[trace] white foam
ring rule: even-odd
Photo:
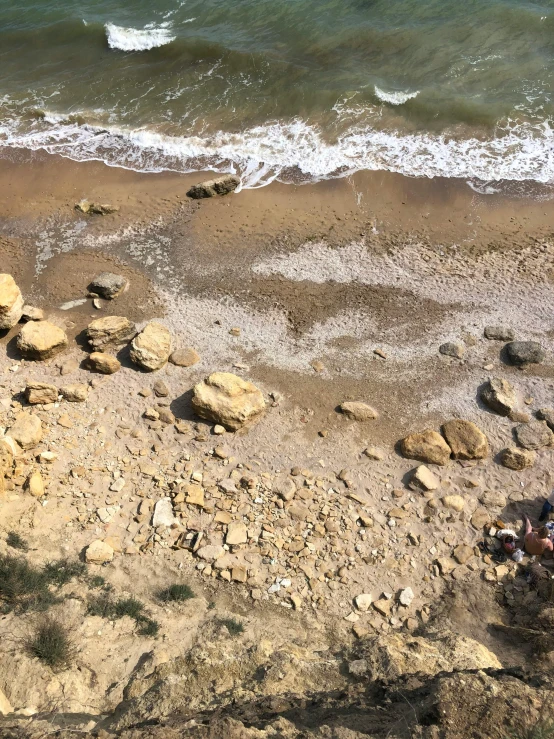
[[[397,91],[389,92],[383,90],[376,85],[374,87],[375,95],[382,101],[394,105],[401,105],[414,98],[418,95],[420,91],[408,92]]]
[[[108,44],[110,48],[124,51],[144,51],[163,46],[172,42],[176,38],[167,27],[157,27],[152,26],[142,30],[131,28],[122,27],[108,22],[105,26]]]

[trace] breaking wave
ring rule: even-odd
[[[412,92],[401,92],[403,91],[390,92],[384,91],[375,84],[374,89],[376,97],[383,102],[385,102],[394,105],[401,105],[414,98],[419,94],[419,90]]]
[[[146,28],[142,30],[118,26],[108,22],[105,27],[108,44],[110,48],[125,51],[144,51],[163,46],[170,43],[175,40],[176,36],[172,35],[168,28],[160,27]]]

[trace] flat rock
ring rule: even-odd
[[[88,356],[87,361],[88,367],[93,371],[103,374],[113,374],[117,372],[121,369],[121,364],[117,358],[109,354],[102,352],[93,352]]]
[[[489,326],[485,327],[484,331],[484,335],[488,340],[507,341],[513,341],[515,337],[514,331],[510,328],[505,326],[495,325],[497,326]]]
[[[5,330],[10,329],[16,325],[22,317],[23,309],[23,299],[19,288],[10,274],[2,273],[0,276],[0,330]]]
[[[534,465],[536,460],[536,451],[521,449],[514,447],[503,449],[500,453],[499,459],[501,464],[508,469],[519,471]]]
[[[87,563],[96,564],[103,564],[111,562],[114,556],[114,549],[107,543],[99,539],[92,542],[85,550],[85,559]]]
[[[138,366],[147,371],[154,371],[159,369],[164,366],[167,362],[171,353],[171,335],[167,327],[157,322],[150,322],[144,328],[131,342],[130,355],[131,360]]]
[[[385,457],[384,452],[379,449],[375,447],[369,447],[363,450],[363,454],[369,459],[375,461],[382,461]]]
[[[537,418],[546,422],[550,429],[554,431],[554,409],[550,408],[542,408],[537,411]]]
[[[359,611],[365,612],[368,611],[373,601],[372,594],[362,593],[355,597],[354,600],[356,607]]]
[[[463,497],[459,495],[450,495],[442,497],[442,502],[445,507],[449,509],[457,512],[461,512],[465,505],[465,501]]]
[[[25,324],[21,330],[17,338],[17,348],[25,358],[36,360],[42,360],[50,358],[63,351],[66,347],[68,342],[66,334],[64,330],[47,321],[32,321]]]
[[[265,408],[265,402],[261,391],[253,384],[231,373],[217,372],[212,374],[193,388],[192,407],[198,416],[222,425],[229,430],[236,430],[256,420]]]
[[[246,543],[248,539],[247,529],[245,524],[241,522],[232,522],[228,524],[225,542],[229,545],[236,545]]]
[[[482,389],[480,393],[481,400],[491,409],[501,415],[506,416],[513,410],[517,402],[515,389],[510,382],[501,378],[491,378]]]
[[[184,367],[189,367],[196,364],[201,360],[199,355],[192,347],[177,349],[170,354],[169,362],[177,366]]]
[[[479,508],[474,511],[470,520],[471,524],[474,528],[478,530],[482,530],[491,520],[491,516],[487,509]]]
[[[480,496],[479,500],[484,507],[489,508],[504,508],[506,504],[506,498],[501,492],[495,491],[486,491]]]
[[[474,556],[474,552],[472,547],[468,545],[464,544],[460,544],[454,548],[452,557],[460,564],[465,564]]]
[[[508,356],[512,364],[521,366],[526,364],[541,363],[545,360],[546,354],[543,348],[538,342],[530,341],[514,341],[507,344],[505,348]]]
[[[451,342],[447,342],[442,344],[439,348],[439,352],[444,355],[459,359],[462,359],[465,353],[465,347],[461,344]]]
[[[89,290],[94,293],[107,300],[112,300],[128,289],[129,281],[124,276],[108,272],[103,272],[95,277],[89,285]]]
[[[196,555],[201,559],[205,561],[212,562],[220,558],[225,552],[224,548],[219,545],[212,545],[214,544],[201,547],[197,550]]]
[[[169,389],[165,383],[160,378],[154,382],[153,387],[154,394],[158,397],[162,397],[164,398],[169,396]]]
[[[362,422],[370,420],[378,419],[378,412],[373,408],[364,402],[352,401],[346,401],[340,404],[340,410],[345,416],[351,420]]]
[[[554,443],[554,434],[546,422],[537,420],[530,423],[522,424],[518,425],[514,430],[515,437],[518,444],[525,449],[530,450],[536,450],[550,446]]]
[[[44,404],[55,403],[58,399],[58,391],[56,387],[50,384],[32,381],[34,382],[28,382],[25,389],[25,396],[29,404]]]
[[[438,432],[429,429],[422,432],[411,434],[401,440],[400,445],[401,454],[406,457],[430,464],[444,465],[448,463],[452,451],[450,447]]]
[[[117,346],[125,344],[132,340],[136,334],[136,329],[135,324],[125,317],[121,316],[106,316],[95,320],[90,323],[87,328],[87,339],[91,349],[100,350],[107,346]]]
[[[436,563],[439,569],[441,575],[445,576],[451,573],[455,569],[456,565],[455,561],[449,557],[440,557],[442,558],[437,558]]]
[[[25,304],[23,307],[22,312],[21,320],[26,321],[39,321],[44,320],[44,311],[39,308]]]
[[[421,465],[412,472],[410,482],[410,486],[412,489],[428,491],[434,490],[438,488],[440,484],[439,480],[425,465]]]
[[[187,196],[193,199],[202,199],[225,195],[234,191],[240,185],[240,177],[230,174],[214,178],[192,186],[187,192]]]
[[[154,511],[152,521],[152,526],[155,528],[162,526],[170,527],[178,521],[173,514],[173,506],[170,498],[165,497],[157,501],[154,507]]]
[[[289,501],[293,499],[297,491],[296,483],[291,478],[286,475],[278,475],[274,480],[272,489],[273,493],[277,495],[285,501]]]
[[[27,413],[20,413],[16,418],[15,422],[10,429],[9,433],[11,437],[22,449],[27,450],[33,448],[39,444],[42,438],[42,425],[38,416]]]
[[[452,456],[456,459],[465,460],[478,459],[482,459],[488,456],[489,452],[489,447],[487,439],[483,432],[473,423],[469,421],[459,419],[455,419],[443,424],[442,431],[452,451]]]
[[[62,397],[69,402],[86,402],[88,395],[89,387],[84,384],[72,384],[61,387],[60,391]]]
[[[92,202],[85,199],[75,204],[75,209],[85,214],[92,215],[99,215],[104,216],[113,214],[119,212],[119,207],[108,203],[102,203]]]

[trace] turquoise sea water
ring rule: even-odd
[[[56,152],[75,159],[101,159],[113,165],[148,171],[212,169],[241,172],[248,187],[273,180],[304,181],[343,175],[361,169],[386,169],[414,176],[459,176],[493,189],[497,180],[554,182],[554,0],[302,0],[18,0],[0,0],[0,147],[25,147]]]

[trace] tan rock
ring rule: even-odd
[[[101,350],[108,346],[116,346],[125,344],[132,340],[136,333],[136,327],[128,318],[120,316],[107,316],[95,320],[90,323],[87,329],[87,337],[89,345],[96,350]]]
[[[465,502],[463,497],[459,495],[449,495],[442,498],[443,505],[447,508],[453,510],[457,512],[461,512],[465,506]]]
[[[18,455],[19,447],[11,436],[0,436],[0,465],[7,474],[12,469],[14,458]]]
[[[44,320],[44,312],[42,309],[32,306],[28,305],[24,305],[22,311],[22,315],[21,320],[28,321],[32,320],[37,321]]]
[[[147,324],[141,332],[131,341],[130,357],[132,361],[143,369],[149,371],[154,371],[159,369],[164,366],[167,362],[171,353],[171,335],[168,329],[160,323],[152,322]]]
[[[68,342],[66,334],[64,330],[47,321],[30,321],[24,325],[20,333],[17,338],[17,346],[22,355],[26,358],[36,360],[44,360],[52,357],[63,351],[66,347]]]
[[[236,545],[248,542],[248,535],[246,525],[241,522],[231,522],[228,526],[225,542],[229,545]]]
[[[4,330],[12,328],[18,323],[22,316],[23,310],[23,299],[19,288],[10,274],[0,274],[0,330]]]
[[[387,618],[390,616],[390,612],[392,607],[392,600],[386,599],[382,599],[373,602],[373,608],[379,612],[383,616]]]
[[[177,349],[173,351],[169,358],[169,362],[177,366],[184,367],[189,367],[197,364],[200,360],[200,356],[193,348],[187,347],[188,348]]]
[[[470,521],[472,526],[477,530],[481,530],[489,523],[491,519],[491,515],[486,509],[482,508],[478,508],[473,514]]]
[[[474,552],[472,547],[468,545],[464,544],[459,544],[453,551],[453,556],[456,561],[460,564],[465,564],[474,556]]]
[[[58,399],[58,391],[56,387],[50,384],[33,381],[34,382],[28,382],[25,389],[25,396],[29,404],[44,404],[55,403]]]
[[[410,486],[412,489],[428,491],[434,490],[438,488],[440,484],[439,480],[425,465],[421,465],[412,472],[410,482]]]
[[[501,492],[495,491],[486,491],[481,495],[479,499],[483,506],[490,508],[501,508],[505,507],[507,501],[505,496]]]
[[[109,354],[102,352],[93,352],[88,357],[87,362],[90,369],[103,374],[113,374],[119,371],[121,367],[121,364],[117,358]]]
[[[33,497],[38,498],[43,497],[45,490],[44,482],[41,475],[39,471],[35,471],[29,475],[26,481],[25,488]]]
[[[448,557],[436,558],[436,563],[439,568],[440,574],[444,576],[449,574],[455,569],[456,565],[455,561]]]
[[[442,430],[447,442],[452,450],[452,456],[456,459],[466,460],[475,459],[482,459],[488,456],[489,452],[489,445],[486,437],[480,429],[472,422],[460,419],[454,419],[444,424]]]
[[[515,390],[511,383],[504,379],[500,378],[491,378],[485,385],[481,391],[480,396],[483,402],[490,408],[499,414],[505,416],[509,415],[516,405],[517,399]]]
[[[10,702],[2,690],[0,690],[0,715],[7,715],[13,712],[13,708]]]
[[[218,423],[230,430],[236,430],[256,420],[265,408],[265,403],[261,391],[254,385],[231,373],[217,372],[212,374],[203,381],[195,386],[193,391],[192,406],[195,413],[201,417]]]
[[[212,562],[220,558],[225,552],[222,546],[218,545],[206,545],[199,548],[196,553],[199,558],[205,561]]]
[[[297,491],[296,483],[287,475],[278,475],[273,482],[273,493],[277,495],[287,502],[293,499]]]
[[[114,549],[106,542],[99,539],[91,543],[85,550],[85,559],[87,563],[96,564],[103,564],[111,562],[114,556]]]
[[[186,502],[191,505],[195,505],[199,507],[204,508],[205,504],[204,489],[199,485],[188,485],[184,491],[186,495]]]
[[[351,420],[362,422],[370,420],[374,420],[378,418],[378,412],[373,408],[364,402],[352,401],[346,401],[340,404],[340,411]]]
[[[17,416],[14,424],[10,429],[10,435],[17,444],[25,450],[31,449],[39,444],[42,438],[42,427],[40,419],[36,416],[28,413],[23,412]]]
[[[60,392],[64,399],[69,402],[86,402],[88,395],[89,386],[82,384],[71,384],[61,388]]]
[[[373,601],[371,594],[363,593],[355,597],[354,600],[356,607],[359,611],[365,612],[368,611]]]
[[[429,429],[422,432],[412,434],[404,438],[400,443],[400,449],[403,456],[430,464],[446,465],[450,459],[451,449],[444,439],[438,432]]]
[[[515,428],[514,433],[518,444],[525,449],[530,450],[535,450],[554,445],[554,435],[545,420],[538,420],[530,423],[520,425]]]
[[[503,466],[513,470],[519,471],[534,465],[536,460],[536,452],[532,450],[527,450],[511,447],[503,450],[500,454],[500,461]]]

